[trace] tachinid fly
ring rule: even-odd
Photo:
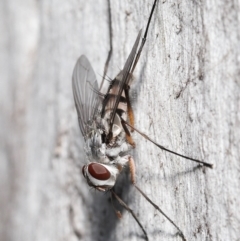
[[[86,143],[86,153],[88,157],[89,164],[83,166],[82,171],[83,175],[87,181],[88,185],[95,188],[100,191],[110,191],[113,196],[117,199],[122,206],[130,212],[141,228],[145,236],[145,239],[148,240],[147,233],[134,213],[114,191],[113,188],[119,175],[120,175],[124,167],[129,166],[131,181],[134,186],[146,199],[150,203],[174,225],[182,239],[186,240],[185,236],[178,226],[154,203],[150,200],[140,188],[135,184],[135,169],[133,157],[126,153],[136,146],[131,136],[131,131],[135,131],[161,149],[211,168],[212,165],[177,153],[166,148],[158,144],[146,135],[134,127],[134,117],[129,97],[129,92],[133,73],[140,56],[147,37],[148,30],[154,10],[158,1],[155,0],[153,4],[145,32],[139,47],[142,31],[140,30],[131,51],[123,68],[118,74],[110,83],[106,93],[101,93],[99,89],[96,77],[93,69],[87,58],[83,54],[78,60],[75,66],[73,73],[72,85],[74,98],[78,117],[79,126]]]

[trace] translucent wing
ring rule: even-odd
[[[89,131],[96,117],[101,100],[98,93],[97,94],[98,89],[98,85],[97,81],[96,76],[92,67],[86,56],[82,55],[78,59],[73,71],[72,84],[73,94],[78,117],[79,126],[83,136],[85,138]]]
[[[117,108],[122,94],[123,90],[129,83],[131,77],[130,75],[132,66],[133,66],[134,61],[139,43],[141,36],[141,34],[142,30],[140,30],[134,44],[130,54],[129,55],[122,71],[121,72],[122,77],[120,81],[118,83],[119,87],[118,90],[119,90],[114,101],[113,102],[113,109],[110,122],[110,132],[113,125],[114,120],[116,113]]]

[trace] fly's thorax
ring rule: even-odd
[[[112,159],[116,160],[116,159],[119,155],[120,157],[122,156],[128,152],[133,148],[130,144],[125,141],[121,141],[121,143],[119,140],[118,145],[117,145],[113,147],[109,146],[107,146],[105,153],[107,154],[105,155]]]
[[[121,171],[122,167],[118,165],[112,164],[107,165],[105,164],[93,162],[87,165],[84,165],[82,169],[83,176],[85,177],[89,185],[90,186],[94,187],[100,191],[105,191],[110,189],[115,185],[117,178]]]
[[[96,159],[99,159],[99,156],[105,155],[105,149],[103,145],[102,147],[101,133],[102,132],[97,129],[96,130],[92,130],[87,136],[87,138],[85,138],[86,144],[84,148],[86,154],[87,154],[89,161],[92,161]]]
[[[105,144],[102,143],[102,130],[100,129],[95,129],[97,130],[93,131],[91,136],[86,142],[88,148],[86,149],[90,150],[91,153],[94,159],[98,159],[105,155]]]
[[[99,129],[92,131],[91,135],[86,141],[85,151],[87,155],[90,162],[97,162],[101,163],[106,164],[110,163],[112,160],[122,152],[122,145],[125,141],[125,134],[122,128],[121,123],[120,121],[116,121],[113,129],[114,131],[114,138],[112,138],[111,143],[107,144],[103,142],[103,136],[102,136],[104,132],[103,130]]]

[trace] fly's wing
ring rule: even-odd
[[[98,85],[97,81],[96,76],[92,67],[86,56],[82,55],[78,59],[73,71],[72,84],[73,94],[76,108],[78,117],[79,126],[83,136],[85,139],[89,132],[94,120],[95,120],[97,115],[99,106],[101,102],[98,92]]]
[[[142,30],[140,30],[134,44],[130,54],[129,55],[123,69],[120,73],[121,78],[120,81],[118,79],[118,92],[116,96],[112,102],[112,112],[110,120],[110,129],[109,133],[111,136],[112,130],[112,129],[116,113],[121,97],[123,91],[126,86],[128,86],[131,77],[130,75],[131,69],[133,65],[135,57],[139,43],[141,36],[141,34]]]

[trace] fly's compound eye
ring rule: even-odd
[[[98,180],[100,180],[104,181],[109,179],[111,175],[109,171],[108,172],[107,168],[100,164],[96,163],[91,163],[90,165],[89,163],[88,170],[89,174],[94,178]]]

